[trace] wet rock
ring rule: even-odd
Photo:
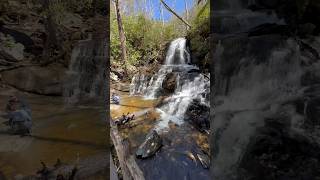
[[[210,165],[210,157],[206,154],[202,153],[198,153],[200,154],[197,154],[197,158],[198,158],[200,162],[203,167],[203,168],[208,169],[209,169]]]
[[[210,109],[209,107],[205,105],[200,103],[200,101],[196,100],[194,100],[189,106],[186,112],[185,116],[186,120],[190,122],[192,124],[199,130],[202,132],[205,132],[210,129],[209,115]]]
[[[307,71],[302,75],[301,80],[301,84],[304,86],[309,86],[315,84],[320,84],[320,72],[318,71]]]
[[[298,30],[299,35],[303,37],[306,37],[306,35],[310,35],[314,34],[316,27],[317,26],[311,23],[307,23],[299,25]]]
[[[198,69],[192,69],[187,72],[189,73],[198,73],[202,72]]]
[[[136,152],[136,157],[139,158],[143,158],[141,159],[147,158],[152,156],[161,148],[162,144],[162,139],[155,130],[153,130],[146,136],[146,140],[141,144]]]
[[[58,67],[24,67],[8,71],[2,72],[2,79],[5,83],[10,85],[16,88],[21,90],[38,94],[47,95],[62,95],[62,80],[64,73],[64,68]]]
[[[125,92],[129,92],[130,90],[130,85],[125,83],[120,83],[120,82],[115,85],[116,86],[115,89],[117,89],[119,91]]]
[[[319,157],[320,159],[320,146],[303,135],[297,133],[286,131],[280,132],[278,128],[270,127],[259,130],[254,139],[250,144],[247,151],[239,164],[242,168],[242,175],[247,177],[267,179],[316,179],[320,177],[320,172],[318,168],[320,164]]]
[[[177,73],[176,73],[170,72],[172,73],[168,73],[165,78],[163,82],[162,86],[164,90],[164,94],[170,94],[174,93],[176,87]]]
[[[32,120],[30,110],[25,110],[21,109],[23,110],[19,110],[9,113],[9,118],[10,120],[8,125],[12,128],[11,129],[12,133],[22,135],[29,135],[31,132],[32,124]]]
[[[320,119],[319,121],[320,113],[320,97],[317,97],[313,98],[309,98],[311,99],[306,101],[305,110],[306,115],[307,119],[306,122],[310,124],[311,125],[315,126],[316,125],[320,125]]]

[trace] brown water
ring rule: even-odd
[[[202,168],[200,164],[196,163],[187,156],[188,152],[201,151],[201,149],[207,152],[209,151],[208,136],[199,132],[187,123],[182,124],[184,125],[179,126],[172,124],[169,125],[170,129],[169,132],[159,135],[162,137],[164,146],[161,149],[155,156],[144,160],[137,159],[138,164],[143,172],[146,180],[160,179],[169,180],[173,178],[178,179],[187,179],[191,180],[196,179],[200,179],[204,180],[209,179],[209,171]],[[138,147],[145,139],[145,137],[150,130],[154,128],[160,117],[158,113],[154,110],[158,100],[146,100],[138,96],[130,96],[125,93],[120,93],[121,99],[120,105],[111,105],[111,117],[115,119],[123,114],[131,113],[135,113],[139,115],[135,120],[120,127],[120,132],[123,137],[129,139],[131,153],[134,154]],[[145,115],[146,111],[148,111],[149,115]]]
[[[22,137],[15,135],[11,135],[6,132],[7,127],[2,124],[0,126],[0,169],[7,177],[12,178],[18,174],[26,175],[35,173],[41,166],[40,161],[45,162],[48,166],[52,166],[58,158],[64,163],[76,163],[85,158],[89,158],[93,156],[104,154],[107,156],[107,136],[108,134],[105,122],[103,119],[104,107],[65,107],[63,99],[59,97],[49,97],[25,94],[23,96],[31,106],[33,121],[32,137]],[[0,106],[4,107],[10,93],[5,93],[1,92],[0,97]],[[0,119],[1,123],[6,119]]]

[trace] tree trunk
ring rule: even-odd
[[[94,16],[95,16],[95,15],[97,12],[98,3],[97,0],[93,0],[92,3],[92,10],[91,15]]]
[[[54,55],[54,51],[57,50],[61,50],[61,46],[59,46],[59,44],[57,34],[56,24],[54,21],[52,12],[50,9],[50,0],[44,0],[42,6],[43,8],[46,12],[47,13],[45,18],[44,21],[46,33],[46,37],[44,47],[43,56],[43,60],[48,61],[50,61],[50,58]]]
[[[124,65],[126,64],[127,56],[126,43],[125,45],[126,41],[126,40],[123,27],[122,20],[120,12],[119,4],[119,0],[115,0],[114,3],[116,12],[116,16],[118,25],[119,36],[121,45],[121,55],[122,61]],[[125,72],[126,74],[126,69]]]
[[[162,3],[160,1],[160,14],[161,16],[160,15],[161,18],[163,28],[165,23],[164,21],[163,10],[163,8]]]
[[[188,20],[189,14],[188,9],[187,0],[184,0],[185,5],[186,17],[187,22]],[[186,25],[186,29],[187,31],[189,27]]]

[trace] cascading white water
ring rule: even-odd
[[[154,75],[149,82],[144,82],[148,80],[143,74],[138,74],[133,77],[130,87],[130,95],[139,95],[143,94],[147,99],[153,99],[157,97],[160,90],[161,90],[163,81],[165,80],[167,74],[176,71],[184,71],[193,69],[197,69],[197,67],[190,65],[191,61],[190,55],[189,51],[187,47],[187,42],[185,38],[177,38],[171,42],[166,55],[165,63],[160,69],[157,74]]]
[[[105,47],[105,42],[100,40],[83,40],[78,43],[75,47],[72,52],[71,60],[68,71],[66,73],[66,78],[64,84],[64,95],[66,103],[70,104],[77,103],[82,100],[95,99],[101,97],[103,94],[103,87],[104,59],[106,58]]]
[[[190,104],[195,100],[199,100],[203,104],[209,106],[208,96],[210,92],[210,82],[203,74],[199,74],[193,79],[189,79],[181,80],[179,75],[177,78],[176,85],[176,89],[174,94],[164,100],[165,102],[163,106],[157,109],[161,115],[161,121],[157,125],[156,129],[161,131],[167,128],[169,121],[171,121],[179,125],[184,122],[184,116]]]
[[[178,38],[171,42],[168,50],[165,63],[166,65],[179,64],[186,64],[190,63],[190,54],[187,47],[186,39],[184,38]],[[178,56],[178,58],[175,57]]]
[[[184,38],[177,38],[171,42],[166,55],[165,64],[161,66],[161,67],[157,74],[148,79],[143,75],[139,74],[134,76],[130,88],[130,95],[142,95],[148,99],[153,99],[162,95],[163,89],[163,84],[168,76],[176,75],[175,78],[175,92],[164,100],[164,105],[156,110],[161,113],[161,119],[156,126],[155,130],[161,131],[167,129],[169,121],[181,125],[184,121],[184,115],[191,102],[194,100],[198,100],[209,107],[208,99],[207,97],[210,92],[210,80],[198,72],[199,68],[193,65],[190,65],[191,61],[190,54],[187,45],[187,40]]]

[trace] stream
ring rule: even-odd
[[[209,153],[208,135],[199,131],[191,123],[187,123],[187,119],[186,114],[191,105],[196,101],[203,106],[209,107],[210,80],[205,77],[196,66],[192,65],[186,38],[177,38],[171,42],[167,52],[166,60],[157,73],[151,76],[143,73],[137,73],[132,79],[130,86],[130,92],[122,92],[111,90],[120,95],[121,99],[120,105],[111,104],[111,115],[112,119],[118,119],[122,114],[135,113],[136,119],[120,127],[120,133],[124,138],[128,138],[130,145],[130,151],[133,155],[138,148],[145,140],[146,136],[150,131],[155,130],[160,136],[162,140],[162,147],[155,155],[146,159],[137,159],[137,162],[147,180],[158,179],[168,180],[173,178],[190,180],[197,179],[209,179],[209,170],[204,167],[199,160],[195,158],[198,154]]]
[[[27,175],[34,174],[42,167],[40,163],[41,161],[45,162],[48,166],[53,166],[58,158],[65,164],[74,164],[85,159],[99,157],[107,157],[107,148],[106,134],[108,134],[103,119],[103,107],[94,105],[90,106],[78,106],[68,107],[64,106],[65,102],[62,97],[49,97],[30,94],[25,94],[19,93],[19,96],[24,98],[29,104],[32,110],[33,122],[32,135],[21,137],[17,135],[8,134],[7,127],[1,123],[7,119],[0,118],[0,169],[3,174],[11,180],[18,175]],[[7,100],[12,93],[18,93],[11,90],[1,90],[0,99],[1,114],[2,114]],[[108,163],[109,158],[101,158],[101,168],[106,168]],[[93,179],[103,179],[107,176],[106,172],[102,173]]]

